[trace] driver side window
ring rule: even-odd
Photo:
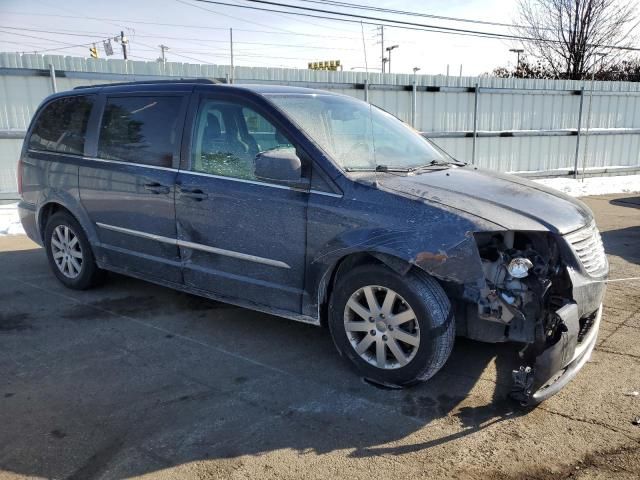
[[[238,105],[227,101],[205,99],[200,102],[195,125],[192,144],[191,170],[226,177],[256,180],[254,159],[258,153],[277,148],[289,148],[293,146],[280,131],[262,116],[250,108]]]

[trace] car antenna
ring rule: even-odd
[[[364,57],[365,73],[365,92],[366,100],[369,105],[369,116],[371,137],[371,141],[373,153],[373,157],[374,163],[377,166],[375,143],[373,131],[372,106],[369,97],[368,93],[369,79],[369,74],[367,56],[366,45],[363,22],[361,20],[361,30],[363,50]],[[375,181],[377,186],[377,173],[375,176]],[[377,168],[376,166],[375,172],[377,172]]]

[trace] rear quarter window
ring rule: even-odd
[[[43,109],[36,121],[29,139],[28,147],[33,150],[55,152],[77,155],[83,155],[88,120],[94,101],[93,97],[85,96],[75,96],[54,100]]]

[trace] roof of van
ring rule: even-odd
[[[208,86],[213,90],[221,89],[228,90],[248,90],[260,94],[332,94],[326,91],[315,89],[291,86],[258,84],[225,84],[207,79],[177,79],[175,80],[161,80],[129,82],[81,86],[74,88],[75,92],[80,90],[83,93],[96,93],[100,91],[111,92],[164,91],[176,91],[183,92],[190,91],[196,86]]]

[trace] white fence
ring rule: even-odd
[[[507,172],[537,172],[541,174],[569,174],[575,170],[628,172],[640,169],[640,84],[624,82],[595,82],[506,79],[487,77],[462,77],[354,72],[331,72],[289,69],[236,67],[232,76],[229,66],[106,60],[56,56],[24,55],[0,53],[0,197],[14,197],[16,189],[15,168],[24,133],[37,106],[56,87],[59,92],[79,85],[181,77],[205,77],[238,83],[273,83],[321,88],[367,100],[413,125],[458,158],[485,167]],[[55,70],[55,82],[49,73]]]

